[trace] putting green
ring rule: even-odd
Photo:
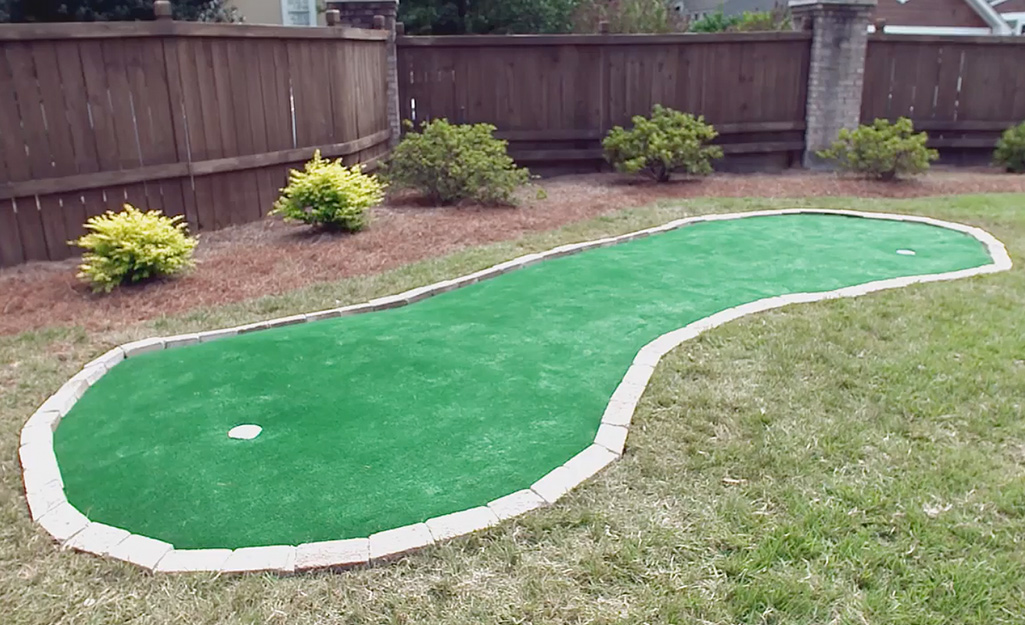
[[[267,330],[134,357],[118,365],[86,392],[55,432],[55,448],[69,501],[91,519],[171,543],[178,548],[231,548],[358,537],[480,505],[526,487],[590,445],[606,404],[639,349],[656,337],[727,308],[779,294],[826,291],[883,279],[968,269],[992,262],[983,244],[966,234],[923,224],[802,213],[705,222],[612,246],[554,259],[396,309]],[[226,432],[243,423],[264,428],[252,441],[231,439]]]

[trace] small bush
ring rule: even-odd
[[[788,8],[784,5],[776,5],[772,10],[766,11],[744,12],[733,26],[732,30],[739,32],[784,31],[792,30],[792,21]]]
[[[153,277],[173,275],[193,266],[192,254],[197,243],[196,239],[189,237],[181,216],[170,218],[157,211],[143,212],[126,203],[123,212],[115,213],[109,211],[102,215],[92,217],[84,224],[89,233],[70,243],[86,250],[78,276],[89,283],[96,292],[108,292],[125,281],[134,282]]]
[[[727,16],[720,10],[706,15],[700,19],[691,22],[690,27],[690,31],[696,33],[719,33],[726,32],[735,28],[741,21],[741,16]]]
[[[722,148],[707,144],[718,135],[713,126],[705,123],[702,116],[697,117],[655,104],[651,118],[636,116],[632,119],[633,128],[628,131],[616,125],[608,134],[603,142],[606,158],[617,170],[627,173],[640,173],[660,182],[668,181],[672,171],[682,170],[695,175],[706,175],[712,172],[711,161],[722,157]]]
[[[340,160],[322,159],[318,149],[313,159],[305,164],[303,171],[293,170],[289,172],[288,184],[281,191],[281,195],[274,205],[271,214],[283,216],[287,220],[296,221],[325,228],[357,231],[365,227],[369,219],[369,209],[383,201],[383,187],[376,177],[362,173],[361,164],[346,168]]]
[[[870,125],[862,125],[854,131],[842,128],[838,139],[831,148],[817,153],[820,157],[836,161],[840,170],[853,172],[881,180],[892,180],[900,176],[914,175],[928,171],[930,161],[939,157],[937,151],[926,147],[927,136],[925,132],[915,133],[911,120],[903,117],[894,123],[884,119],[877,119]]]
[[[483,204],[510,204],[515,189],[529,180],[529,171],[517,167],[507,153],[507,143],[493,137],[494,126],[488,124],[454,125],[443,119],[421,123],[420,132],[408,132],[393,152],[386,168],[386,180],[396,188],[415,189],[436,204],[449,204],[468,199]],[[413,127],[407,121],[407,128]]]
[[[1013,173],[1025,173],[1025,121],[1006,130],[997,144],[994,154],[994,163]]]

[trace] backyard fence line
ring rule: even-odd
[[[509,140],[511,155],[522,164],[601,160],[600,141],[612,126],[629,126],[632,116],[649,114],[655,103],[703,116],[716,127],[727,156],[746,157],[749,166],[789,166],[802,152],[807,80],[811,36],[809,32],[704,35],[541,35],[517,36],[409,37],[398,38],[401,117],[416,122],[444,117],[458,123],[489,122],[498,128],[497,136]]]
[[[516,160],[530,166],[602,162],[601,140],[612,126],[628,126],[633,115],[648,114],[655,103],[703,116],[718,129],[728,168],[780,169],[810,158],[837,129],[880,118],[910,117],[946,160],[984,161],[1003,130],[1025,118],[1025,37],[866,35],[868,14],[860,3],[850,12],[835,2],[795,9],[798,32],[698,35],[533,35],[396,38],[393,6],[386,16],[367,16],[364,9],[342,7],[341,21],[385,28],[291,27],[183,23],[165,19],[152,22],[0,26],[0,266],[67,257],[76,252],[65,243],[81,234],[85,219],[127,203],[185,217],[194,232],[259,220],[269,211],[288,172],[320,150],[323,155],[372,165],[385,157],[398,135],[399,117],[416,122],[444,117],[455,123],[492,123]]]
[[[66,242],[82,234],[85,219],[128,203],[185,217],[194,232],[257,220],[265,216],[291,168],[299,166],[318,150],[326,157],[343,157],[347,163],[374,163],[387,152],[390,134],[385,102],[388,32],[337,27],[310,28],[183,23],[166,20],[134,23],[11,25],[0,26],[0,265],[65,258],[76,252]]]

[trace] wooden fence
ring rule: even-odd
[[[1000,134],[1007,128],[1025,120],[1025,37],[1001,37],[871,35],[868,46],[861,114],[862,122],[868,123],[877,118],[896,119],[902,116],[911,118],[916,128],[929,132],[931,146],[939,149],[947,160],[971,159],[975,161],[987,161]]]
[[[416,122],[443,117],[458,123],[488,122],[498,127],[498,135],[510,141],[510,153],[522,163],[601,159],[600,140],[613,125],[629,125],[632,115],[648,114],[656,103],[705,116],[720,131],[725,153],[735,159],[744,154],[763,167],[770,162],[788,166],[803,148],[807,78],[811,37],[808,32],[700,35],[581,35],[434,37],[403,37],[398,40],[400,110],[403,118]]]
[[[326,156],[343,156],[349,162],[374,162],[388,152],[389,33],[374,30],[202,24],[161,22],[0,26],[0,266],[71,255],[66,241],[80,235],[86,218],[125,203],[185,216],[193,230],[206,230],[260,219],[272,205],[289,167],[297,167],[318,149]],[[728,166],[758,168],[794,165],[803,150],[811,32],[700,35],[606,35],[398,37],[397,67],[400,116],[415,122],[444,117],[456,123],[494,123],[516,159],[532,165],[600,160],[600,140],[613,125],[629,125],[631,116],[648,113],[655,103],[705,116],[720,132]],[[909,116],[946,155],[988,154],[1001,131],[1025,117],[1025,38],[870,36],[866,61],[861,120]]]
[[[74,252],[65,242],[81,234],[85,219],[128,202],[171,215],[184,215],[194,231],[253,221],[265,215],[285,180],[287,168],[298,166],[318,149],[326,156],[344,156],[349,162],[370,162],[386,153],[389,135],[386,100],[386,32],[338,28],[297,28],[164,22],[136,23],[9,25],[0,27],[0,267],[29,260],[65,258]]]

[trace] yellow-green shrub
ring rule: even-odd
[[[640,173],[660,182],[667,182],[673,171],[682,170],[691,175],[706,175],[712,172],[711,160],[723,157],[721,147],[708,145],[718,134],[710,124],[705,123],[702,116],[697,117],[655,104],[651,118],[636,116],[632,119],[633,127],[627,131],[618,125],[612,129],[603,141],[605,157],[616,169],[625,173]]]
[[[821,158],[835,160],[841,170],[853,172],[881,180],[892,180],[900,176],[920,174],[928,170],[930,161],[938,159],[937,151],[926,147],[927,136],[925,132],[915,133],[911,120],[902,116],[894,124],[884,119],[877,119],[870,125],[862,125],[855,130],[842,129],[837,140],[830,149],[817,152]]]
[[[313,159],[306,163],[303,171],[293,170],[289,172],[288,184],[281,191],[281,195],[274,205],[271,214],[282,215],[285,219],[328,228],[355,231],[362,229],[369,222],[369,209],[383,201],[384,187],[376,177],[363,173],[361,164],[346,168],[340,160],[322,159],[318,149]]]
[[[997,144],[994,154],[994,162],[1010,173],[1025,173],[1025,121],[1006,130]]]
[[[89,283],[95,291],[109,291],[126,281],[135,282],[153,277],[174,275],[193,265],[192,255],[197,242],[195,238],[189,237],[181,216],[168,217],[157,211],[143,212],[129,204],[125,204],[123,212],[117,213],[109,211],[102,215],[91,217],[85,224],[87,234],[69,243],[86,249],[78,276]]]

